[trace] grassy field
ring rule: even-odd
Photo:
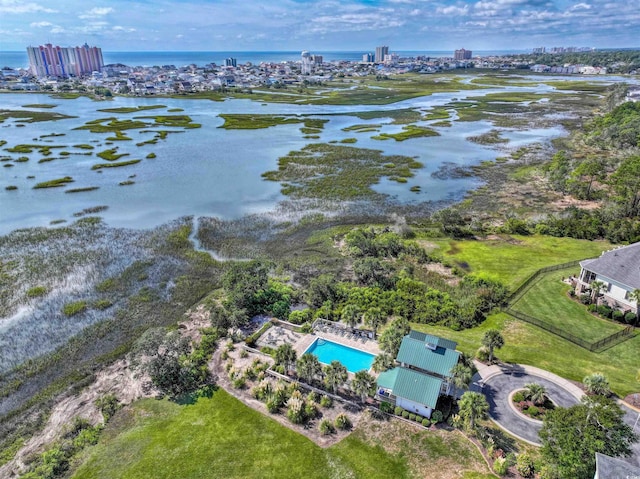
[[[360,430],[334,446],[323,450],[309,440],[246,406],[222,390],[218,390],[211,398],[200,398],[195,404],[182,406],[168,401],[144,400],[117,415],[104,433],[98,445],[87,451],[84,463],[77,469],[72,477],[76,479],[101,478],[212,478],[322,478],[335,477],[370,478],[449,477],[444,470],[424,477],[421,471],[411,471],[408,455],[418,445],[432,467],[437,466],[437,460],[445,457],[453,459],[468,472],[461,477],[483,479],[489,477],[479,465],[481,460],[475,448],[457,434],[447,433],[448,440],[440,440],[441,434],[418,432],[409,426],[402,429],[407,449],[393,454],[375,440],[368,440]],[[380,423],[383,429],[392,423]]]
[[[591,342],[596,341],[619,331],[623,329],[624,325],[596,317],[588,312],[585,306],[569,298],[566,293],[572,288],[560,280],[566,277],[576,272],[576,268],[569,269],[548,273],[535,282],[518,301],[512,305],[513,309],[535,317],[578,337]]]
[[[503,282],[511,288],[515,288],[534,272],[542,267],[586,258],[599,256],[601,252],[611,248],[609,242],[580,240],[535,235],[531,236],[502,235],[489,240],[480,241],[472,240],[430,240],[426,243],[438,246],[433,250],[436,255],[441,255],[444,260],[448,261],[469,272],[483,273]],[[579,273],[579,266],[573,273]]]
[[[608,377],[613,391],[623,397],[630,393],[640,391],[637,375],[640,371],[637,360],[637,352],[640,348],[640,335],[600,353],[592,353],[542,329],[515,319],[503,312],[491,316],[478,327],[456,332],[447,327],[412,324],[413,328],[457,341],[459,350],[473,355],[480,346],[482,337],[488,329],[499,329],[505,339],[505,346],[496,353],[502,361],[532,365],[551,371],[565,378],[580,381],[588,374],[601,371]],[[503,236],[499,238],[484,241],[464,240],[423,240],[423,244],[442,256],[445,261],[449,261],[474,273],[485,274],[502,281],[513,289],[532,273],[542,267],[566,262],[577,259],[598,256],[601,251],[611,248],[609,243],[540,236]],[[577,274],[580,267],[562,270],[550,275],[526,296],[526,302],[519,302],[515,308],[539,317],[543,316],[559,326],[569,328],[569,332],[579,331],[588,337],[599,338],[618,329],[617,324],[605,322],[591,316],[581,307],[564,296],[565,288],[557,280],[572,273]],[[544,293],[549,299],[545,302],[539,293]]]

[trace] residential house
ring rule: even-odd
[[[578,295],[591,293],[591,285],[595,280],[604,283],[604,288],[601,292],[602,297],[599,301],[620,310],[637,312],[638,305],[636,300],[631,299],[630,294],[640,287],[640,242],[602,253],[599,258],[580,261],[581,271],[579,276],[575,281],[575,290]]]
[[[596,453],[596,471],[594,479],[632,479],[640,477],[640,468],[632,465],[620,459],[614,458],[600,453]]]
[[[451,370],[459,361],[460,353],[456,351],[457,343],[446,339],[411,330],[403,339],[396,359],[398,366],[380,374],[377,381],[378,389],[377,397],[382,400],[390,402],[407,410],[425,417],[430,418],[440,395],[446,395],[451,393],[453,388]]]

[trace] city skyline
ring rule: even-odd
[[[591,46],[601,48],[638,47],[637,33],[640,29],[640,13],[631,2],[613,4],[607,0],[480,0],[472,2],[452,1],[372,0],[322,1],[288,0],[270,3],[264,0],[242,2],[199,0],[183,2],[164,0],[158,2],[113,0],[108,2],[69,0],[63,6],[39,0],[0,0],[0,51],[20,51],[27,45],[51,43],[60,45],[101,44],[105,50],[126,51],[306,50],[357,50],[370,51],[377,45],[392,45],[393,50],[453,50],[465,45],[479,51],[497,49],[516,44],[522,49],[559,45]]]

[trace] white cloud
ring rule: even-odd
[[[78,16],[82,19],[94,18],[104,16],[110,13],[114,12],[114,9],[110,7],[95,7]]]
[[[54,25],[51,23],[46,21],[42,21],[40,22],[36,22],[30,23],[30,27],[35,28],[41,28],[50,26]]]
[[[49,13],[53,13],[57,11],[32,2],[25,2],[18,0],[0,0],[0,13],[16,14],[33,13],[38,12]]]
[[[437,13],[445,15],[466,15],[469,10],[469,6],[465,5],[462,7],[460,7],[453,5],[445,7],[437,7],[436,12]]]
[[[579,3],[574,5],[570,8],[571,11],[582,10],[589,10],[591,9],[591,5],[589,4],[583,3]]]

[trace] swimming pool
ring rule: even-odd
[[[317,356],[319,361],[324,364],[330,364],[332,361],[336,360],[343,364],[350,373],[355,373],[361,370],[369,370],[373,362],[374,358],[372,354],[321,338],[317,338],[304,353],[311,353]]]

